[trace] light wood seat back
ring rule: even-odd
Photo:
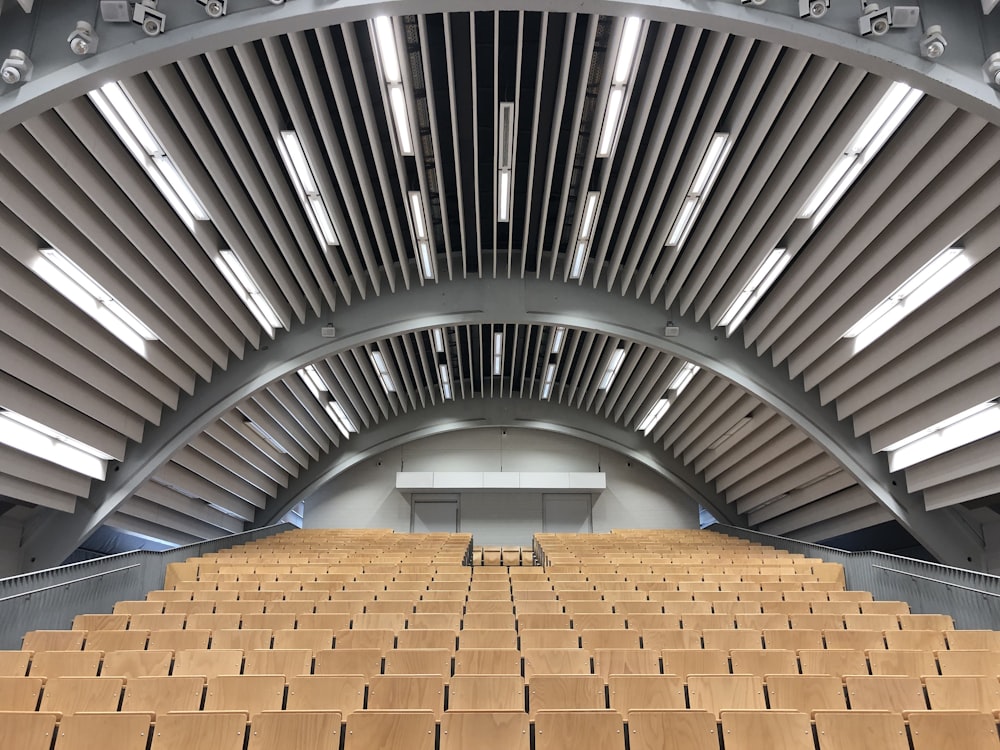
[[[994,677],[962,676],[929,676],[923,679],[929,704],[932,710],[968,710],[989,713],[1000,709],[1000,681]]]
[[[809,714],[817,710],[848,710],[842,681],[840,677],[829,675],[770,675],[765,679],[770,708],[800,711]]]
[[[754,675],[691,675],[687,679],[690,708],[710,711],[718,717],[723,710],[764,710],[766,706],[762,679]]]
[[[385,655],[383,674],[434,674],[441,675],[447,683],[452,673],[452,651],[448,649],[416,648],[411,649],[400,648],[387,651]]]
[[[850,709],[873,710],[886,710],[900,712],[927,709],[923,688],[919,678],[904,676],[846,676],[846,681]]]
[[[612,674],[629,675],[661,675],[661,667],[659,654],[655,651],[635,648],[623,649],[606,649],[600,648],[593,651],[594,674],[600,676],[606,683]]]
[[[1000,738],[997,733],[996,720],[992,714],[967,711],[935,711],[915,711],[907,716],[913,746],[913,750],[939,750],[943,748],[962,748],[962,750],[1000,750]]]
[[[455,674],[449,686],[449,711],[525,711],[524,679],[517,675],[498,674],[494,675],[477,674],[469,675]]]
[[[809,715],[795,711],[769,710],[765,711],[723,711],[721,715],[722,733],[726,750],[772,750],[776,748],[783,750],[814,750],[813,735]]]
[[[139,677],[166,677],[170,672],[173,652],[166,650],[128,650],[106,652],[100,675],[121,677],[127,680]]]
[[[436,714],[429,710],[368,710],[354,713],[347,717],[345,735],[344,750],[372,750],[377,747],[381,750],[435,750]]]
[[[661,651],[663,673],[677,675],[686,681],[691,674],[730,674],[729,661],[727,653],[720,650],[706,649],[698,649],[682,650],[669,649]]]
[[[121,711],[130,712],[143,712],[158,716],[171,711],[195,711],[201,709],[203,690],[205,683],[203,678],[198,676],[158,677],[136,677],[127,680]]]
[[[382,651],[378,649],[335,649],[326,651],[317,652],[315,659],[314,674],[319,675],[364,675],[366,680],[381,673],[382,667]]]
[[[716,750],[720,747],[716,719],[710,712],[695,710],[643,710],[628,711],[627,717],[631,750]]]
[[[540,710],[601,709],[606,708],[604,682],[600,677],[593,675],[544,674],[535,676],[528,685],[528,713],[533,719]]]
[[[47,679],[42,695],[39,710],[45,712],[56,712],[67,715],[79,712],[113,712],[118,710],[124,680],[116,677],[82,677],[60,676]]]
[[[522,647],[521,653],[524,661],[524,674],[526,681],[530,682],[534,674],[579,675],[592,674],[590,652],[583,649],[568,648],[564,649],[526,649]]]
[[[28,675],[46,678],[61,677],[96,677],[104,652],[95,651],[40,651],[33,654]]]
[[[13,677],[0,676],[0,705],[3,711],[34,711],[38,707],[39,699],[43,684],[43,679],[39,677],[27,677],[23,676]]]
[[[247,715],[242,712],[222,712],[200,711],[171,713],[158,718],[153,734],[151,750],[243,750],[246,733]]]
[[[299,710],[279,711],[268,710],[251,717],[248,750],[339,750],[342,716],[338,711],[303,711]]]
[[[198,649],[178,651],[175,655],[172,674],[176,676],[201,676],[207,680],[220,675],[238,675],[242,672],[243,651],[238,649]]]
[[[287,678],[292,676],[312,673],[313,652],[305,649],[254,649],[245,652],[244,668],[243,673],[247,675],[283,675]]]
[[[439,675],[376,675],[369,680],[368,709],[377,710],[430,710],[436,720],[444,711],[444,678]]]
[[[449,711],[441,718],[439,750],[465,750],[469,748],[483,748],[496,747],[514,750],[530,750],[530,728],[527,714],[511,711]]]
[[[545,710],[538,713],[534,720],[535,728],[535,750],[624,750],[625,746],[624,728],[618,712],[607,710]]]
[[[0,747],[22,750],[50,750],[56,731],[56,723],[59,717],[56,713],[39,713],[32,710],[22,711],[12,709],[0,712]]]
[[[610,708],[619,711],[624,720],[630,711],[640,709],[666,710],[686,708],[686,703],[683,679],[672,675],[634,674],[612,674],[607,677]]]

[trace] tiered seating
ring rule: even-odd
[[[0,652],[0,745],[51,750],[201,750],[424,748],[430,750],[472,747],[626,750],[669,748],[832,750],[874,746],[919,750],[959,745],[1000,750],[1000,639],[991,631],[958,631],[948,616],[911,615],[903,602],[873,602],[870,593],[845,591],[841,567],[706,532],[620,532],[604,535],[537,535],[535,553],[545,566],[469,567],[467,535],[400,535],[385,531],[305,531],[284,534],[171,567],[163,590],[150,592],[144,602],[120,602],[110,614],[81,614],[69,630],[28,632],[21,652]]]

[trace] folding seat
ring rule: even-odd
[[[11,709],[0,713],[0,747],[22,750],[50,750],[53,740],[57,732],[56,723],[59,718],[58,714],[46,713],[36,713],[32,711],[19,711]]]
[[[609,613],[580,613],[572,616],[572,626],[574,630],[620,629],[624,630],[626,627],[626,621],[624,615]]]
[[[244,674],[249,675],[283,675],[287,677],[311,673],[313,655],[311,651],[302,649],[287,649],[281,650],[259,649],[245,651]]]
[[[931,710],[967,710],[991,713],[1000,709],[1000,682],[994,677],[968,676],[928,676],[923,679]]]
[[[864,614],[879,614],[906,615],[910,614],[910,610],[909,606],[906,602],[898,601],[872,601],[868,602],[857,602],[860,608],[860,612]]]
[[[648,629],[667,630],[680,629],[681,625],[681,616],[676,614],[654,614],[631,614],[626,616],[626,622],[628,629],[643,631]]]
[[[836,615],[855,614],[861,613],[860,602],[832,602],[825,600],[820,601],[810,601],[810,607],[813,614],[832,614]],[[892,613],[888,609],[884,613]]]
[[[116,651],[142,650],[146,648],[149,632],[144,630],[102,630],[98,631],[88,631],[87,639],[84,646],[85,650],[95,650],[107,652]]]
[[[599,648],[604,649],[640,649],[640,636],[638,631],[619,629],[583,629],[580,634],[582,647],[592,651]]]
[[[31,651],[19,650],[17,651],[0,651],[0,676],[22,677],[26,675],[28,670],[28,666],[33,654]]]
[[[782,748],[782,750],[814,750],[813,736],[809,715],[795,711],[767,710],[769,711],[723,711],[721,715],[722,733],[727,750],[759,750],[771,748]]]
[[[407,628],[416,630],[420,629],[443,630],[448,629],[456,631],[460,629],[462,621],[462,615],[458,613],[412,613],[407,616]]]
[[[572,616],[579,615],[602,614],[609,615],[613,615],[613,605],[610,601],[596,600],[584,600],[560,599],[565,612]],[[617,617],[624,617],[620,612]]]
[[[631,615],[659,614],[663,613],[663,602],[643,600],[636,601],[625,600],[617,600],[614,604],[614,611],[619,614],[624,614],[627,618]]]
[[[623,750],[625,746],[625,733],[621,717],[617,711],[599,710],[550,711],[540,711],[535,718],[535,750]]]
[[[270,648],[273,632],[269,629],[221,629],[212,632],[211,649],[240,650],[245,651],[253,649],[263,649]]]
[[[572,623],[570,615],[566,614],[529,614],[518,615],[517,620],[518,630],[569,629]],[[467,614],[463,622],[466,629],[470,627],[469,615]]]
[[[145,750],[150,733],[150,718],[147,714],[129,713],[90,713],[67,716],[59,722],[57,746],[60,750]]]
[[[848,630],[899,630],[899,625],[898,616],[887,614],[865,614],[853,615],[849,614],[844,616],[845,625]]]
[[[800,673],[795,652],[781,649],[759,649],[734,649],[730,651],[730,657],[733,674],[750,674],[763,677],[770,675],[792,675]]]
[[[959,650],[943,651],[935,652],[941,674],[946,676],[961,675],[995,677],[1000,675],[1000,652],[981,650]]]
[[[220,649],[198,650],[184,650],[176,652],[174,661],[173,676],[196,675],[208,679],[216,676],[240,674],[242,670],[243,651],[236,649]],[[105,671],[107,666],[107,656],[105,662]]]
[[[252,718],[259,712],[267,710],[281,710],[283,702],[286,678],[285,674],[253,674],[249,675],[219,675],[208,680],[205,696],[205,711],[244,711]]]
[[[593,650],[594,673],[606,681],[613,674],[650,674],[655,675],[661,673],[660,660],[659,656],[655,651],[636,648],[619,649],[615,648],[599,648]]]
[[[264,609],[266,602],[262,600],[235,600],[233,601],[220,601],[215,604],[215,613],[224,614],[236,614],[240,615],[263,614]]]
[[[913,746],[913,750],[938,750],[942,748],[963,748],[963,750],[999,750],[1000,746],[995,717],[987,713],[980,713],[965,711],[914,711],[907,716]]]
[[[201,676],[158,676],[154,677],[135,677],[127,680],[122,705],[122,712],[142,712],[157,716],[162,715],[170,711],[195,711],[201,709],[204,680]]]
[[[718,614],[727,614],[736,616],[735,617],[738,624],[741,617],[764,617],[761,612],[761,607],[759,602],[747,601],[717,601],[712,602],[713,611]],[[781,614],[773,613],[766,617],[776,618],[780,618]]]
[[[884,632],[876,630],[828,630],[823,632],[825,643],[827,649],[846,649],[862,651],[885,648]]]
[[[367,708],[371,710],[414,710],[419,709],[431,711],[434,718],[439,720],[444,708],[444,678],[439,675],[376,675],[370,678]]]
[[[629,711],[637,709],[685,709],[686,705],[683,680],[679,677],[671,675],[649,674],[609,674],[607,678],[610,707],[626,718]]]
[[[499,600],[467,600],[465,610],[466,616],[474,614],[477,615],[487,615],[492,614],[509,615],[513,614],[515,605],[513,601]]]
[[[123,683],[122,678],[112,677],[81,677],[59,676],[46,679],[39,710],[45,712],[56,712],[65,715],[81,712],[105,712],[118,710]]]
[[[686,629],[691,629],[703,631],[707,629],[718,629],[735,628],[735,620],[733,615],[721,614],[690,614],[682,616],[682,627]]]
[[[455,674],[449,686],[449,713],[453,711],[525,711],[524,680],[518,675]]]
[[[333,648],[334,631],[330,629],[294,629],[292,630],[277,630],[273,632],[273,639],[272,648],[277,649],[305,649],[313,652]]]
[[[700,631],[676,629],[641,629],[642,647],[649,650],[660,651],[667,649],[671,650],[686,649],[702,649],[701,636]]]
[[[546,675],[582,675],[592,674],[591,667],[591,653],[583,649],[528,649],[522,648],[521,652],[524,662],[524,675],[527,682],[531,681],[533,675],[537,674]]]
[[[101,670],[101,676],[108,676],[121,677],[127,680],[139,677],[146,677],[167,676],[170,672],[173,653],[169,650],[122,650],[105,652],[103,663]]]
[[[707,629],[702,631],[702,637],[705,649],[717,649],[728,652],[733,649],[760,649],[762,645],[762,637],[760,631],[750,630],[724,629],[720,630]]]
[[[949,631],[954,630],[954,623],[951,616],[942,614],[902,614],[898,616],[899,626],[904,630],[928,630]]]
[[[323,602],[317,602],[314,609],[315,614],[333,614],[346,615],[350,616],[362,612],[364,608],[365,600],[349,599],[351,600],[334,600]]]
[[[351,618],[349,614],[309,613],[297,615],[296,622],[297,628],[303,630],[324,630],[328,629],[334,631],[349,628]]]
[[[847,710],[843,684],[840,677],[828,675],[771,674],[766,676],[766,688],[771,709],[783,709],[800,711],[809,714],[817,710]]]
[[[814,630],[764,629],[761,634],[766,648],[788,649],[796,652],[802,649],[822,649],[824,645],[822,631]]]
[[[265,604],[264,614],[291,614],[297,617],[302,614],[314,613],[315,603],[311,601],[290,600],[282,600],[280,601],[270,601]]]
[[[130,615],[137,614],[148,614],[163,613],[164,602],[160,601],[119,601],[114,606],[113,613]]]
[[[269,614],[263,613],[259,614],[255,613],[241,615],[241,625],[242,629],[267,629],[272,631],[284,629],[293,629],[295,626],[295,614],[273,613]]]
[[[43,683],[43,679],[39,677],[29,677],[20,676],[16,677],[0,677],[0,705],[3,711],[33,711],[37,708]]]
[[[661,653],[663,673],[677,675],[686,681],[691,674],[703,675],[707,674],[726,675],[730,674],[728,654],[724,651],[708,649],[687,649],[685,650],[663,650]]]
[[[382,649],[334,649],[333,650],[317,652],[315,658],[314,675],[362,675],[367,679],[382,672]]]
[[[604,682],[599,676],[592,675],[542,674],[536,676],[528,685],[528,714],[533,720],[540,710],[599,709],[606,709]]]
[[[937,674],[937,666],[932,652],[928,651],[906,650],[871,650],[867,653],[872,675],[905,675],[919,678],[924,676]]]
[[[436,714],[432,711],[407,710],[403,711],[381,710],[356,711],[346,719],[344,750],[371,750],[376,747],[382,750],[435,750]]]
[[[842,630],[844,627],[844,621],[846,617],[851,617],[851,615],[829,614],[790,614],[789,618],[791,629],[807,629],[828,631],[833,630]],[[854,615],[858,618],[862,615]]]
[[[186,620],[186,614],[162,614],[134,614],[130,616],[130,629],[155,631],[168,630],[180,630],[184,628]]]
[[[846,591],[832,591],[828,592],[828,599],[831,601],[857,601],[862,602],[869,601],[873,601],[872,593],[865,591],[861,591],[850,590]]]
[[[81,630],[37,630],[27,632],[24,636],[22,642],[22,650],[29,651],[78,651],[83,649],[84,642],[87,636],[87,631]]]
[[[334,649],[351,649],[355,648],[368,649],[376,648],[386,652],[394,647],[395,633],[391,630],[369,629],[371,630],[341,630],[335,632]]]
[[[521,649],[576,648],[580,647],[580,631],[568,629],[523,629],[519,631]]]
[[[166,629],[168,630],[151,630],[149,637],[147,648],[151,650],[170,650],[175,651],[189,649],[205,649],[209,647],[212,631],[204,630]]]
[[[992,630],[946,630],[945,635],[948,642],[948,648],[952,650],[986,650],[1000,652],[1000,631]]]
[[[129,616],[125,614],[80,614],[73,618],[72,630],[97,631],[102,631],[109,630],[113,631],[124,630],[128,627]],[[42,649],[45,650],[64,650],[62,649]]]
[[[521,653],[515,649],[462,649],[455,653],[455,674],[485,674],[508,675],[520,675],[522,670],[521,661]]]
[[[29,671],[29,676],[49,679],[56,677],[96,677],[104,652],[96,651],[37,651],[33,654]]]
[[[850,709],[873,710],[887,710],[899,713],[927,709],[923,688],[919,678],[904,676],[845,676]]]
[[[803,649],[798,652],[802,673],[816,675],[832,675],[842,678],[848,675],[868,675],[868,665],[865,652],[848,649]]]
[[[414,605],[413,600],[409,599],[405,601],[385,600],[381,600],[370,601],[365,604],[364,614],[369,615],[405,615],[412,614]],[[376,619],[369,616],[367,619]]]
[[[473,648],[505,648],[518,649],[518,643],[517,632],[509,629],[493,629],[489,630],[463,630],[458,633],[458,650]],[[573,631],[556,631],[562,633],[573,633]],[[404,636],[401,632],[400,637]]]
[[[446,649],[453,653],[456,649],[456,643],[458,635],[457,629],[420,629],[412,630],[408,629],[402,631],[396,636],[396,649]],[[516,634],[509,631],[497,631],[506,634],[511,633],[516,643]]]
[[[692,674],[687,679],[690,708],[710,711],[718,717],[722,711],[733,710],[766,709],[762,678],[754,675]]]
[[[399,648],[386,651],[384,659],[383,674],[434,674],[441,675],[447,683],[451,675],[451,663],[453,651],[449,649],[416,648],[412,649]]]
[[[242,712],[180,712],[166,715],[158,718],[153,735],[151,750],[243,750],[246,733],[247,715]]]

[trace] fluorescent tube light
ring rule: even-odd
[[[566,327],[562,326],[558,326],[554,328],[552,340],[551,350],[554,355],[560,353],[566,334]]]
[[[718,450],[725,444],[733,438],[752,421],[752,416],[745,416],[740,419],[731,427],[708,446],[707,450],[712,451]]]
[[[624,348],[616,348],[613,353],[603,376],[598,387],[599,390],[607,390],[612,384],[617,376],[622,364],[624,358],[625,352]]]
[[[418,241],[418,251],[423,277],[426,281],[434,278],[434,269],[430,251],[430,244],[425,240]]]
[[[260,325],[271,335],[282,325],[280,318],[272,305],[252,278],[241,260],[234,251],[227,249],[219,250],[219,255],[215,260],[216,265],[227,281],[257,320]]]
[[[847,147],[830,168],[801,208],[798,217],[804,219],[812,219],[814,226],[819,224],[829,213],[844,195],[867,165],[877,154],[921,99],[924,92],[899,82],[894,82],[850,141]]]
[[[597,153],[597,157],[606,157],[610,156],[623,112],[624,107],[625,87],[621,86],[612,88],[608,96]]]
[[[642,29],[642,20],[637,17],[628,17],[624,24],[616,58],[612,83],[616,85],[626,84],[630,79]]]
[[[666,398],[661,398],[652,407],[637,427],[637,431],[641,431],[645,435],[649,435],[666,413],[670,406],[670,400]]]
[[[406,102],[402,86],[398,84],[391,84],[389,88],[390,107],[401,153],[405,155],[413,155],[413,145]]]
[[[453,398],[452,388],[449,370],[447,364],[442,363],[438,365],[439,378],[444,398],[449,400]]]
[[[106,475],[106,464],[112,457],[92,447],[65,435],[45,425],[20,414],[6,409],[0,409],[0,442],[15,449],[61,466],[75,472],[103,481]]]
[[[582,274],[586,256],[587,245],[586,241],[579,240],[576,245],[571,263],[570,276],[571,279],[579,279]]]
[[[683,244],[691,230],[720,172],[731,149],[731,135],[726,132],[717,132],[712,136],[690,185],[686,196],[668,235],[666,246],[678,248]]]
[[[445,353],[445,339],[443,329],[439,328],[434,328],[432,331],[433,346],[436,353]]]
[[[287,449],[259,425],[250,419],[246,419],[243,424],[251,430],[273,448],[283,454],[288,454]]]
[[[685,362],[681,367],[668,386],[668,390],[673,391],[678,395],[685,389],[694,377],[700,371],[700,367],[689,362]]]
[[[556,373],[556,363],[549,363],[546,368],[541,388],[540,397],[544,400],[549,400],[553,386]]]
[[[340,432],[346,437],[349,437],[351,433],[357,432],[357,429],[353,423],[348,417],[342,406],[338,402],[331,400],[326,403],[325,408],[326,412]]]
[[[396,392],[396,386],[392,380],[385,360],[381,352],[374,348],[370,353],[370,357],[373,365],[378,375],[384,390],[388,393]]]
[[[278,149],[297,194],[305,208],[313,230],[322,245],[339,245],[339,239],[334,227],[329,209],[319,192],[318,184],[315,178],[315,173],[307,158],[297,133],[289,129],[279,133]]]
[[[885,449],[889,454],[890,471],[897,471],[996,433],[1000,431],[1000,404],[995,399],[978,405],[899,441]]]
[[[961,248],[951,247],[939,253],[904,282],[856,323],[844,334],[844,338],[854,339],[854,352],[860,351],[883,335],[910,314],[954,281],[972,265]]]
[[[380,16],[373,19],[373,25],[378,53],[378,58],[381,63],[383,75],[387,82],[394,83],[401,82],[401,71],[392,20],[389,16]]]
[[[40,256],[32,262],[31,267],[34,272],[62,295],[132,349],[141,355],[145,355],[145,342],[157,340],[156,334],[94,279],[63,253],[53,248],[40,249]]]
[[[408,195],[414,232],[418,239],[427,239],[427,233],[426,218],[423,205],[422,196],[419,191],[410,191]]]
[[[595,223],[597,207],[600,194],[597,192],[591,192],[587,194],[579,235],[580,239],[589,239]]]
[[[323,379],[315,365],[308,365],[298,370],[299,376],[316,399],[321,399],[321,393],[329,392],[329,388]]]
[[[210,218],[204,206],[168,155],[120,83],[116,81],[105,84],[99,88],[88,92],[88,96],[107,122],[186,225],[193,228],[195,220],[205,221]]]
[[[759,302],[790,261],[791,257],[784,248],[776,248],[761,262],[749,280],[720,319],[719,325],[727,327],[730,332],[740,325]]]
[[[504,338],[502,332],[495,332],[493,338],[493,375],[498,376],[502,374],[503,354],[503,350]]]
[[[509,222],[510,216],[510,194],[511,186],[510,179],[511,175],[509,170],[503,170],[499,172],[498,185],[498,222]]]

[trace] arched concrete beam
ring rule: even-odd
[[[100,24],[101,46],[96,56],[76,59],[66,47],[65,38],[81,15],[74,2],[39,2],[32,16],[21,18],[13,11],[6,13],[0,35],[0,50],[27,47],[35,65],[33,80],[0,94],[0,132],[110,80],[123,78],[205,52],[275,35],[361,20],[380,14],[441,13],[498,9],[496,3],[447,0],[345,0],[331,4],[300,0],[276,6],[260,0],[260,7],[233,12],[219,19],[207,19],[198,3],[166,3],[168,32],[149,39],[133,24]],[[942,24],[949,41],[948,50],[938,62],[919,57],[920,28],[892,31],[884,37],[861,38],[858,34],[859,2],[836,2],[823,19],[803,20],[794,15],[795,3],[782,3],[780,8],[744,6],[732,0],[645,0],[592,0],[584,4],[562,0],[540,4],[523,1],[502,4],[503,9],[617,15],[639,14],[652,19],[756,38],[812,53],[908,83],[1000,126],[1000,97],[984,80],[981,67],[987,56],[1000,49],[1000,17],[982,15],[975,0],[914,0],[922,9],[924,24]]]
[[[599,415],[554,402],[515,398],[495,398],[451,401],[412,411],[379,423],[333,449],[303,472],[271,499],[252,524],[254,528],[270,525],[302,501],[307,500],[330,485],[342,474],[354,466],[383,452],[422,438],[468,429],[495,427],[530,429],[553,432],[577,438],[617,452],[649,468],[695,503],[705,506],[721,521],[735,525],[745,525],[745,520],[698,475],[667,452],[659,450],[638,432],[610,422]]]
[[[48,513],[30,533],[23,548],[22,567],[38,568],[58,565],[167,460],[225,412],[261,388],[311,362],[382,338],[442,325],[505,323],[564,325],[631,340],[684,359],[724,377],[767,404],[814,440],[867,490],[931,553],[943,563],[981,569],[985,546],[956,509],[926,512],[921,497],[906,492],[905,482],[892,479],[884,454],[873,455],[866,439],[855,437],[849,422],[839,421],[833,404],[821,405],[816,391],[806,393],[801,377],[790,381],[786,374],[739,344],[738,336],[728,339],[700,321],[641,299],[618,296],[592,287],[535,279],[469,279],[427,285],[338,310],[326,320],[314,319],[281,333],[269,347],[251,352],[180,401],[177,411],[165,414],[159,426],[149,426],[142,444],[129,444],[124,463],[111,467],[106,482],[96,486],[74,514]],[[662,335],[668,319],[681,327],[680,335],[669,339]],[[322,339],[319,328],[328,323],[336,324],[337,338]]]

